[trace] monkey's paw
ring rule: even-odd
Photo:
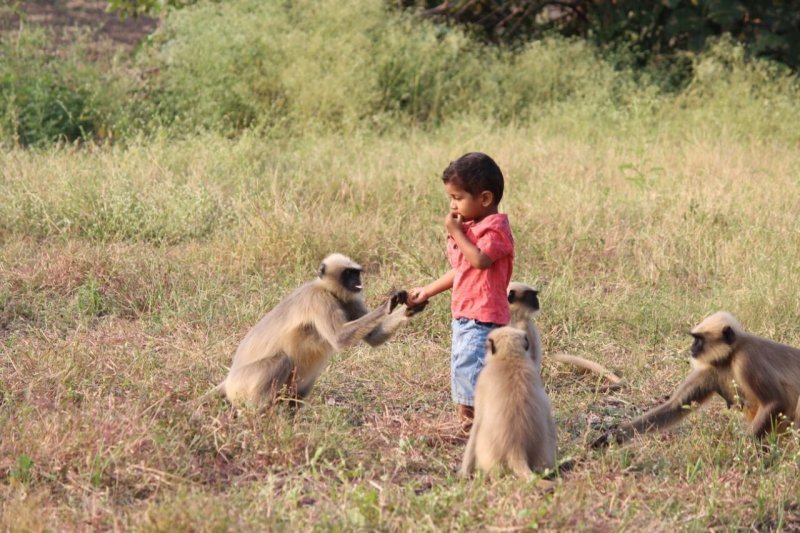
[[[390,298],[389,301],[388,313],[391,314],[398,305],[405,305],[408,299],[408,294],[405,290],[401,290],[393,293]]]
[[[429,300],[427,300],[415,305],[407,306],[405,312],[405,317],[411,317],[420,312],[423,311],[428,304]]]
[[[607,431],[593,441],[590,445],[591,448],[595,449],[608,447],[611,441],[615,439],[613,431]]]

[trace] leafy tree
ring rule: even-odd
[[[685,50],[698,51],[704,48],[709,37],[729,34],[756,56],[767,57],[784,63],[796,70],[800,67],[800,0],[517,0],[399,0],[402,6],[419,8],[423,15],[466,25],[488,41],[510,43],[535,39],[552,30],[568,36],[583,36],[604,44],[622,46],[634,52],[641,61]]]

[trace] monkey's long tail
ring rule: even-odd
[[[205,400],[214,395],[220,394],[224,394],[225,384],[224,380],[197,399]]]
[[[189,404],[192,408],[196,415],[199,407],[206,403],[212,396],[219,394],[224,394],[224,387],[225,381],[223,381],[205,393],[198,397],[193,400],[190,400]]]
[[[598,363],[580,357],[561,353],[550,356],[555,360],[559,362],[569,364],[584,370],[585,371],[590,371],[603,376],[615,386],[621,386],[623,381],[622,378]]]

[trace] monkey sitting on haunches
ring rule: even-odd
[[[553,468],[555,464],[556,446],[556,428],[549,399],[543,387],[538,369],[538,361],[534,360],[529,339],[524,331],[509,326],[494,329],[487,337],[486,365],[478,376],[475,393],[475,416],[464,454],[460,472],[461,476],[469,476],[476,467],[488,473],[498,466],[506,466],[520,477],[529,478],[533,472]]]
[[[509,325],[523,330],[527,332],[532,344],[531,351],[536,359],[541,365],[542,357],[541,339],[533,318],[538,314],[540,307],[538,297],[538,291],[532,287],[516,282],[511,282],[508,287],[508,296],[511,318]],[[581,357],[567,354],[557,353],[547,357],[561,363],[569,364],[585,372],[590,371],[602,376],[611,383],[611,387],[617,388],[621,386],[622,379],[600,364]]]
[[[383,343],[412,316],[424,308],[425,303],[410,307],[405,304],[407,295],[404,291],[396,293],[384,304],[370,312],[364,302],[361,278],[362,267],[344,255],[332,254],[324,259],[319,269],[318,278],[303,285],[284,298],[249,331],[237,348],[230,371],[224,381],[209,393],[223,392],[232,403],[243,403],[259,407],[269,405],[284,387],[291,398],[300,399],[307,396],[331,355],[362,340],[373,346]]]

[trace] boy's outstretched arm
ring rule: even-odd
[[[438,279],[423,287],[418,287],[411,289],[408,293],[408,304],[413,305],[419,304],[440,293],[452,288],[455,276],[455,270],[451,269]]]

